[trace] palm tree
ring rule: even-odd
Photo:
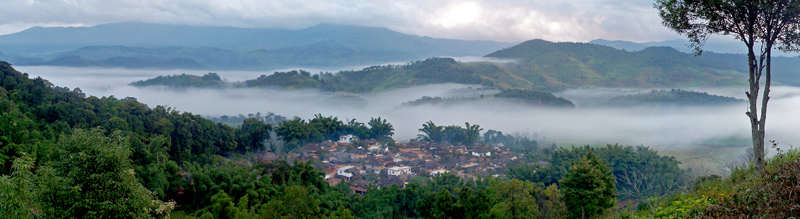
[[[443,126],[437,126],[431,121],[429,121],[424,124],[423,123],[422,128],[418,129],[419,131],[425,133],[423,134],[418,134],[418,138],[422,141],[429,142],[433,142],[438,143],[442,140],[443,136]]]
[[[389,140],[394,133],[394,129],[392,125],[385,119],[381,119],[381,117],[376,118],[371,118],[368,124],[370,127],[371,134],[371,138],[381,141],[385,141]]]
[[[480,126],[476,124],[471,125],[467,122],[464,123],[466,127],[464,132],[465,136],[464,143],[467,145],[471,145],[477,142],[478,138],[480,135],[480,131],[484,130],[482,129],[484,128],[480,128]]]
[[[317,128],[326,140],[336,140],[344,129],[344,125],[343,122],[338,120],[338,117],[328,116],[330,117],[323,117],[322,114],[317,114],[314,118],[309,121],[309,123],[317,127]]]

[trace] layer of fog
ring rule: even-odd
[[[179,91],[160,88],[139,88],[126,85],[131,82],[157,76],[183,73],[201,75],[208,72],[177,70],[136,70],[47,67],[23,67],[16,68],[34,76],[41,76],[58,86],[79,87],[87,94],[97,96],[133,97],[150,106],[165,105],[187,112],[203,115],[214,116],[272,112],[290,118],[296,116],[308,119],[319,113],[325,116],[332,115],[342,120],[354,118],[364,123],[372,117],[382,117],[392,123],[396,129],[395,140],[406,141],[417,136],[419,127],[429,119],[439,125],[462,125],[466,122],[479,125],[486,130],[493,129],[509,133],[537,134],[553,141],[581,144],[588,143],[615,143],[669,148],[693,146],[711,138],[723,138],[733,136],[749,137],[749,123],[745,115],[746,103],[712,107],[658,107],[602,108],[582,107],[582,101],[610,98],[616,95],[650,91],[633,89],[578,89],[554,93],[574,101],[578,107],[574,109],[552,108],[539,108],[508,103],[495,99],[444,105],[427,105],[415,107],[398,107],[405,102],[412,101],[424,96],[454,97],[453,90],[478,87],[455,84],[441,84],[399,89],[387,92],[361,95],[364,101],[348,102],[347,98],[336,98],[337,94],[313,90],[290,91],[259,89],[191,89]],[[767,124],[767,139],[776,140],[784,145],[800,145],[800,137],[797,133],[800,120],[800,114],[796,113],[800,106],[800,87],[775,87],[772,93]],[[268,72],[253,72],[232,71],[217,73],[231,82],[255,78]],[[687,89],[744,99],[744,87],[720,89]],[[481,93],[472,89],[475,95]]]

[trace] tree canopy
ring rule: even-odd
[[[672,29],[678,33],[687,35],[698,56],[702,53],[702,48],[706,40],[713,34],[729,35],[744,43],[748,51],[747,63],[749,72],[747,96],[749,107],[746,113],[751,124],[751,134],[753,139],[754,163],[758,173],[764,166],[765,123],[771,83],[772,51],[778,49],[785,51],[800,51],[800,0],[711,0],[657,0],[655,6],[659,11],[664,25]],[[762,76],[764,76],[763,93],[759,94]],[[759,112],[759,97],[761,100]]]
[[[605,210],[616,205],[616,199],[617,193],[615,185],[615,179],[609,167],[593,153],[589,152],[568,169],[570,172],[562,179],[559,182],[562,187],[566,206],[571,213],[571,218],[580,218],[593,217],[597,215],[602,215]]]

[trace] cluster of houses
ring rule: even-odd
[[[299,153],[289,153],[285,155],[287,159],[297,159],[304,162],[311,161],[326,173],[325,180],[333,186],[344,181],[349,181],[351,191],[355,193],[363,193],[371,186],[381,187],[395,185],[402,188],[416,177],[430,177],[440,174],[451,172],[464,178],[491,177],[505,176],[507,164],[518,159],[518,155],[511,152],[501,144],[478,144],[470,146],[422,142],[412,139],[408,142],[399,142],[392,145],[386,145],[374,140],[367,140],[359,141],[354,135],[340,136],[340,141],[327,141],[319,143],[310,143],[303,146]],[[280,159],[277,155],[268,152],[258,157],[265,160]]]

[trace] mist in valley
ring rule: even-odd
[[[561,145],[605,144],[642,145],[665,151],[691,149],[709,146],[708,142],[714,139],[736,138],[740,144],[710,146],[727,148],[724,157],[739,156],[748,145],[749,125],[745,113],[747,105],[744,101],[735,104],[696,107],[662,106],[615,107],[598,105],[615,96],[648,92],[652,89],[583,88],[558,91],[553,94],[574,101],[576,108],[553,108],[524,105],[500,99],[479,98],[481,94],[492,94],[497,92],[476,85],[438,84],[390,90],[386,92],[362,94],[339,94],[317,90],[290,90],[243,88],[178,90],[161,87],[132,87],[128,83],[161,75],[186,74],[202,75],[209,72],[194,70],[143,70],[30,66],[17,66],[18,71],[30,73],[31,77],[41,76],[57,86],[73,88],[78,87],[88,95],[98,96],[133,97],[151,107],[162,105],[171,107],[182,112],[189,112],[209,117],[270,112],[289,118],[296,117],[310,119],[316,114],[337,116],[340,120],[356,119],[366,123],[372,117],[383,117],[395,126],[395,141],[408,141],[419,134],[418,130],[425,121],[432,121],[438,125],[462,125],[466,122],[480,125],[485,131],[491,129],[536,139],[542,142],[557,142]],[[785,148],[800,141],[796,128],[800,119],[796,111],[800,106],[800,87],[773,87],[767,122],[767,139],[776,141]],[[726,88],[680,88],[695,91],[744,99],[744,87]],[[219,71],[219,76],[231,82],[256,78],[269,72]],[[410,106],[402,104],[425,96],[467,100],[441,104]],[[311,72],[325,71],[310,68]]]

